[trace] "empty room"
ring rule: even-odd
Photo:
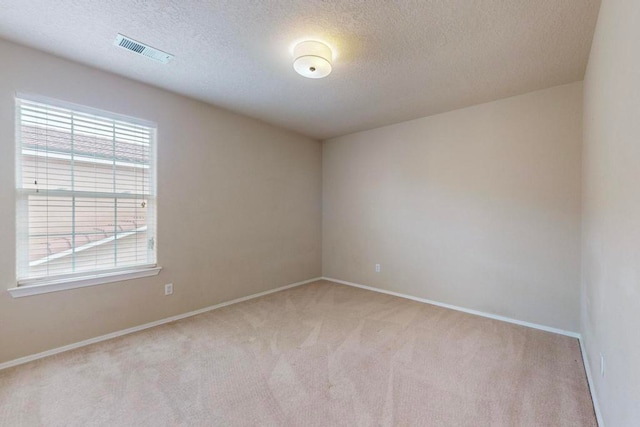
[[[640,2],[636,0],[292,0],[288,1],[96,0],[0,0],[0,398],[0,426],[542,426],[640,427]]]

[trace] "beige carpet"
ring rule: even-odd
[[[0,372],[0,426],[44,425],[53,426],[160,426],[164,425],[279,426],[596,426],[578,340],[364,290],[320,281],[109,341],[65,353]]]

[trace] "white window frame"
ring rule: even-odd
[[[154,254],[157,259],[157,195],[157,125],[152,122],[94,108],[35,95],[16,93],[14,112],[15,116],[15,131],[14,140],[16,148],[15,158],[16,176],[16,212],[20,212],[19,207],[20,203],[24,203],[22,195],[26,191],[22,188],[22,156],[19,105],[20,100],[36,102],[88,114],[93,114],[101,117],[140,125],[154,129],[154,135],[150,146],[151,166],[149,180],[149,198],[153,199],[155,207],[153,211],[153,218],[150,222],[153,229],[154,243]],[[16,279],[17,286],[8,290],[13,297],[20,297],[121,281],[157,275],[161,269],[156,260],[153,264],[135,265],[122,268],[104,269],[36,278]],[[18,264],[23,248],[19,247],[20,243],[16,236],[16,273],[18,270]],[[25,230],[18,230],[19,224],[16,220],[16,235]]]

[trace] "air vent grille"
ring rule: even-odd
[[[122,48],[158,61],[166,64],[174,57],[172,55],[135,40],[129,38],[121,34],[118,34],[113,44]]]

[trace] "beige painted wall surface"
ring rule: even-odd
[[[611,427],[640,426],[640,46],[640,3],[636,0],[604,0],[602,4],[584,84],[584,138],[583,255],[582,332],[595,383],[595,389],[605,424]],[[600,376],[600,352],[605,358],[605,376]]]
[[[0,363],[5,361],[262,291],[319,276],[321,267],[321,144],[316,141],[173,94],[0,40],[0,142],[3,152],[0,161]],[[16,92],[37,94],[154,121],[158,124],[158,259],[163,271],[156,277],[15,299],[3,290],[15,286],[14,175],[14,96]],[[174,296],[163,296],[163,283],[174,282]],[[131,65],[147,59],[131,56]],[[169,74],[177,62],[165,68]]]
[[[323,276],[358,283],[567,330],[578,331],[579,315],[581,139],[582,135],[582,83],[578,82],[477,106],[329,140],[323,143]],[[375,273],[374,263],[381,263],[381,273]]]

